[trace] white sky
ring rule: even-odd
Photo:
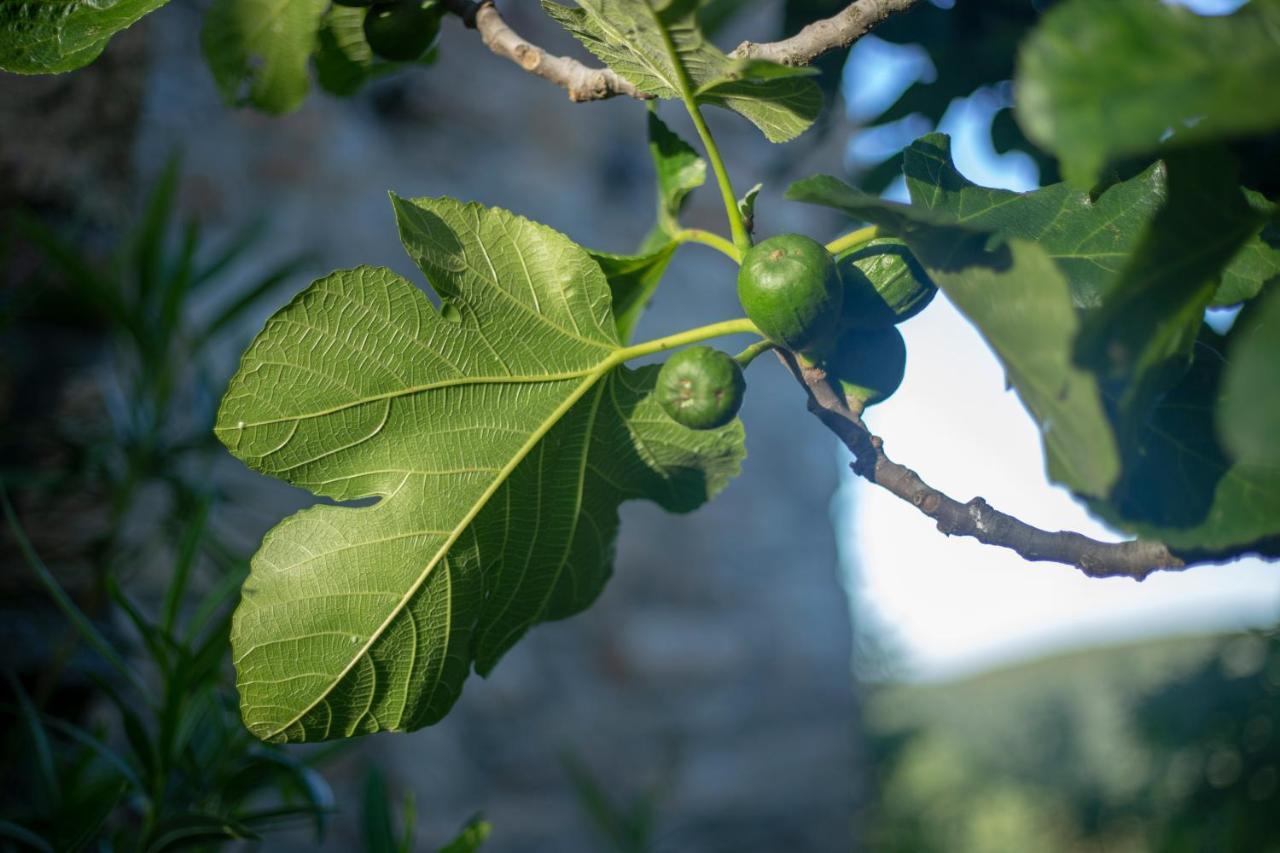
[[[842,502],[844,546],[857,617],[886,631],[910,675],[922,679],[946,678],[1053,651],[1138,637],[1269,625],[1280,616],[1280,566],[1255,560],[1155,575],[1143,582],[1089,579],[1070,567],[1024,561],[1012,553],[967,539],[945,537],[918,511],[888,493],[848,475],[849,500]],[[868,419],[893,458],[916,469],[927,481],[961,501],[980,494],[993,505],[1047,529],[1071,529],[1102,538],[1114,538],[1065,492],[1046,481],[1037,430],[1015,395],[1004,388],[1004,376],[992,354],[963,317],[941,296],[923,314],[901,326],[910,352],[906,381],[891,401],[872,409]],[[1036,168],[1025,155],[997,158],[985,136],[986,122],[1003,95],[992,93],[952,106],[941,127],[952,134],[957,166],[976,183],[1022,190],[1035,186]],[[899,87],[889,76],[930,72],[927,61],[895,58],[894,47],[870,38],[859,43],[845,77],[862,93],[850,110],[855,116],[878,112],[875,102],[892,101]],[[923,130],[917,125],[852,148],[850,158],[875,160],[877,149],[900,147]]]

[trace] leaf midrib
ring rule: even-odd
[[[668,79],[665,70],[657,67],[647,54],[635,49],[630,50],[632,54],[642,60],[644,65],[650,68],[655,77],[670,89],[682,95],[688,94],[687,90],[682,88],[679,71],[682,66],[670,41],[667,29],[653,8],[645,4],[668,49],[668,54],[673,66],[673,70],[677,77],[675,81]],[[618,44],[631,45],[630,39],[611,25],[606,16],[596,13],[588,7],[583,7],[584,10],[593,15],[601,29],[614,37]]]
[[[582,381],[534,431],[529,438],[500,470],[486,489],[474,502],[471,508],[456,525],[409,588],[386,617],[355,652],[348,663],[316,697],[289,720],[268,733],[264,739],[274,739],[301,720],[331,694],[400,615],[432,574],[437,563],[446,558],[453,546],[532,449],[538,445],[546,435],[601,378],[625,359],[629,351],[623,347],[615,350],[595,368],[587,372]]]
[[[251,422],[237,421],[236,425],[218,427],[216,431],[229,432],[251,428],[305,420],[330,415],[370,403],[447,388],[489,384],[535,384],[565,381],[590,375],[599,367],[560,373],[536,375],[510,375],[465,377],[403,388],[379,394],[358,398],[324,410]]]

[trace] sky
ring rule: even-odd
[[[1065,565],[1026,562],[1011,552],[963,538],[948,539],[914,508],[884,490],[848,475],[837,508],[853,608],[860,625],[880,632],[900,656],[906,677],[939,681],[1054,652],[1144,637],[1268,626],[1280,618],[1280,567],[1252,559],[1176,573],[1157,573],[1144,582],[1092,579]],[[884,438],[889,455],[919,472],[928,482],[963,502],[979,494],[994,506],[1047,529],[1073,529],[1100,539],[1120,539],[1094,520],[1066,491],[1047,482],[1037,429],[1014,393],[1008,390],[995,357],[964,318],[940,295],[925,312],[901,326],[910,353],[905,381],[893,399],[869,411],[868,424]],[[1025,154],[996,155],[985,133],[991,115],[1008,93],[987,92],[952,106],[939,128],[952,134],[957,167],[976,183],[1024,191],[1036,186],[1036,167]],[[858,82],[850,108],[854,118],[873,115],[895,98],[903,79],[932,73],[927,58],[868,36],[855,47],[845,79]],[[910,122],[850,146],[849,158],[874,162],[931,128]],[[1200,3],[1221,12],[1239,3]],[[888,193],[903,198],[900,184]]]

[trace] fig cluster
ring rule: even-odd
[[[445,9],[439,0],[334,0],[336,4],[353,7],[367,7],[363,28],[366,41],[374,54],[383,59],[396,62],[412,62],[421,58],[433,45],[438,35]]]
[[[936,287],[902,240],[880,238],[836,259],[821,244],[803,235],[787,234],[767,239],[745,252],[738,279],[738,296],[745,312],[766,337],[812,360],[823,364],[829,376],[838,380],[847,398],[862,408],[885,400],[897,390],[905,373],[906,346],[896,325],[924,310],[936,292]]]
[[[769,340],[823,366],[829,377],[836,379],[850,404],[859,409],[887,400],[899,387],[905,374],[906,345],[897,325],[924,310],[938,289],[902,240],[882,237],[834,258],[819,242],[800,234],[784,234],[767,239],[744,252],[737,282],[739,300],[748,317]],[[740,408],[745,388],[741,365],[726,353],[697,345],[674,354],[660,368],[655,393],[662,408],[675,422],[693,429],[714,429],[730,423]]]

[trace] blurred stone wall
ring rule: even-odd
[[[688,517],[669,516],[650,505],[626,505],[615,577],[594,607],[571,620],[534,629],[485,681],[474,676],[452,714],[439,726],[411,735],[381,735],[366,740],[339,762],[339,817],[323,849],[355,849],[358,785],[367,764],[380,764],[394,790],[415,792],[424,850],[479,809],[493,822],[492,851],[608,850],[588,819],[564,769],[563,755],[576,755],[620,805],[652,796],[661,850],[702,851],[848,850],[854,774],[849,608],[842,589],[829,510],[839,469],[830,436],[804,411],[802,394],[769,358],[751,367],[745,409],[749,455],[743,474],[717,501]],[[279,119],[221,107],[198,51],[198,12],[175,3],[152,19],[152,57],[135,156],[140,173],[154,174],[175,145],[185,152],[184,205],[222,229],[265,215],[273,238],[261,261],[304,249],[317,251],[316,272],[364,263],[387,265],[421,281],[399,244],[386,194],[456,196],[505,207],[552,225],[584,245],[622,252],[634,247],[653,220],[653,185],[644,136],[644,109],[632,101],[573,106],[559,90],[488,54],[455,20],[446,23],[438,66],[382,83],[349,102],[314,94],[299,113]],[[736,117],[716,114],[714,122],[741,189],[768,173],[757,226],[764,233],[800,228],[821,234],[835,224],[779,200],[788,175],[839,169],[838,141],[799,143],[782,154]],[[638,332],[642,337],[738,314],[732,265],[703,247],[687,247]],[[305,498],[228,463],[224,476],[246,498],[233,512],[247,545]],[[516,29],[558,52],[577,50],[531,3],[510,1],[503,6]],[[717,192],[711,184],[696,195],[690,224],[724,230]],[[770,3],[748,24],[756,34],[775,26]],[[671,125],[691,137],[687,119],[664,108]]]

